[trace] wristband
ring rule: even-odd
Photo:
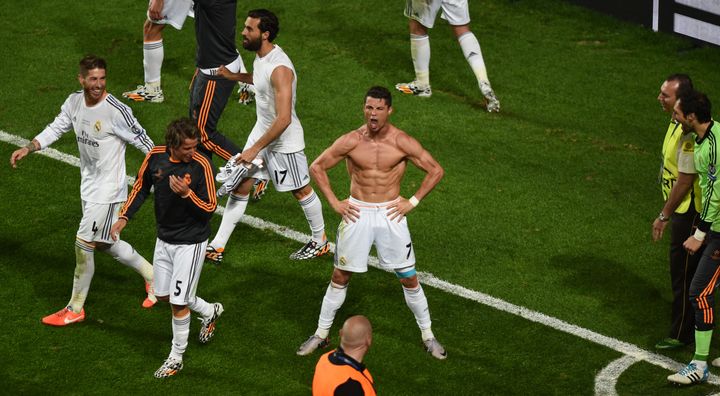
[[[414,195],[407,200],[415,207],[419,204],[419,201]]]
[[[693,236],[696,240],[701,241],[701,242],[704,241],[706,234],[707,233],[700,230],[701,229],[696,229],[696,230]]]
[[[662,222],[666,222],[670,220],[670,217],[666,217],[661,211],[658,216],[658,220]]]

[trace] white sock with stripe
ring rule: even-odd
[[[427,299],[420,284],[415,288],[407,288],[403,286],[403,290],[406,303],[415,316],[417,324],[423,333],[423,338],[424,340],[432,338],[432,332],[428,330],[431,328],[431,321]]]
[[[161,78],[161,70],[164,57],[164,52],[163,41],[162,39],[158,41],[144,42],[143,45],[143,59],[144,77],[145,85],[156,86],[159,90]]]
[[[186,315],[178,317],[172,316],[172,328],[173,336],[170,357],[182,361],[184,353],[187,347],[190,330],[191,313],[190,315],[189,311]]]
[[[197,313],[205,319],[209,319],[213,316],[214,312],[214,306],[198,296],[195,296],[193,301],[188,304],[188,308],[193,311]]]
[[[94,273],[94,245],[76,238],[75,248],[76,258],[76,265],[74,275],[73,288],[71,298],[68,304],[74,313],[80,313],[84,305]]]
[[[343,304],[347,294],[347,285],[338,285],[331,281],[327,289],[322,303],[321,310],[318,322],[318,328],[314,334],[321,338],[327,338],[337,311]]]
[[[117,261],[133,269],[143,277],[146,282],[152,283],[153,279],[153,266],[145,259],[128,243],[119,239],[107,249],[105,251],[113,257]]]
[[[228,201],[222,217],[221,224],[215,237],[209,245],[217,249],[219,248],[224,249],[235,227],[244,214],[248,203],[249,195],[242,196],[231,193],[228,198]]]
[[[415,80],[424,87],[429,86],[429,69],[431,54],[430,44],[428,35],[418,35],[410,34],[411,54],[416,76]]]
[[[325,239],[324,224],[321,201],[315,192],[311,189],[311,193],[298,201],[304,212],[312,233],[312,240],[319,243],[323,242]]]
[[[473,32],[466,32],[457,39],[461,47],[463,53],[477,79],[478,83],[485,82],[489,82],[486,69],[479,42]]]

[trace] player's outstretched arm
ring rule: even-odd
[[[249,84],[253,84],[253,77],[251,73],[233,73],[228,70],[223,64],[217,69],[217,75],[229,80],[234,81],[238,81]]]
[[[10,163],[13,168],[17,168],[17,163],[22,159],[31,153],[40,149],[40,145],[37,140],[33,139],[33,140],[23,147],[15,151],[11,154]]]

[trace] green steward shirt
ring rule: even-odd
[[[699,136],[696,138],[694,158],[702,192],[702,207],[700,213],[701,223],[697,226],[701,231],[706,232],[710,230],[720,232],[720,221],[717,220],[720,213],[720,187],[716,183],[718,175],[718,143],[717,139],[720,138],[720,126],[711,121],[704,136],[700,140]]]
[[[673,121],[671,121],[668,127],[663,144],[662,153],[662,165],[660,177],[662,194],[665,201],[669,198],[670,192],[677,181],[679,173],[693,174],[697,173],[694,162],[694,134],[690,133],[684,134],[680,124]],[[701,193],[699,179],[696,177],[692,188],[682,200],[676,209],[674,213],[682,214],[687,212],[692,201],[698,213],[701,209]]]

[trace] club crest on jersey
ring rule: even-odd
[[[158,169],[157,172],[152,175],[155,180],[156,181],[160,181],[163,177],[163,171],[162,169]]]
[[[102,125],[100,121],[98,119],[94,125],[94,129],[96,133],[100,133],[101,129],[102,129]]]
[[[190,185],[192,181],[189,173],[186,173],[184,176],[184,180],[187,185]]]
[[[710,164],[708,168],[708,176],[709,180],[713,181],[713,182],[717,180],[716,171],[717,170],[715,164]]]

